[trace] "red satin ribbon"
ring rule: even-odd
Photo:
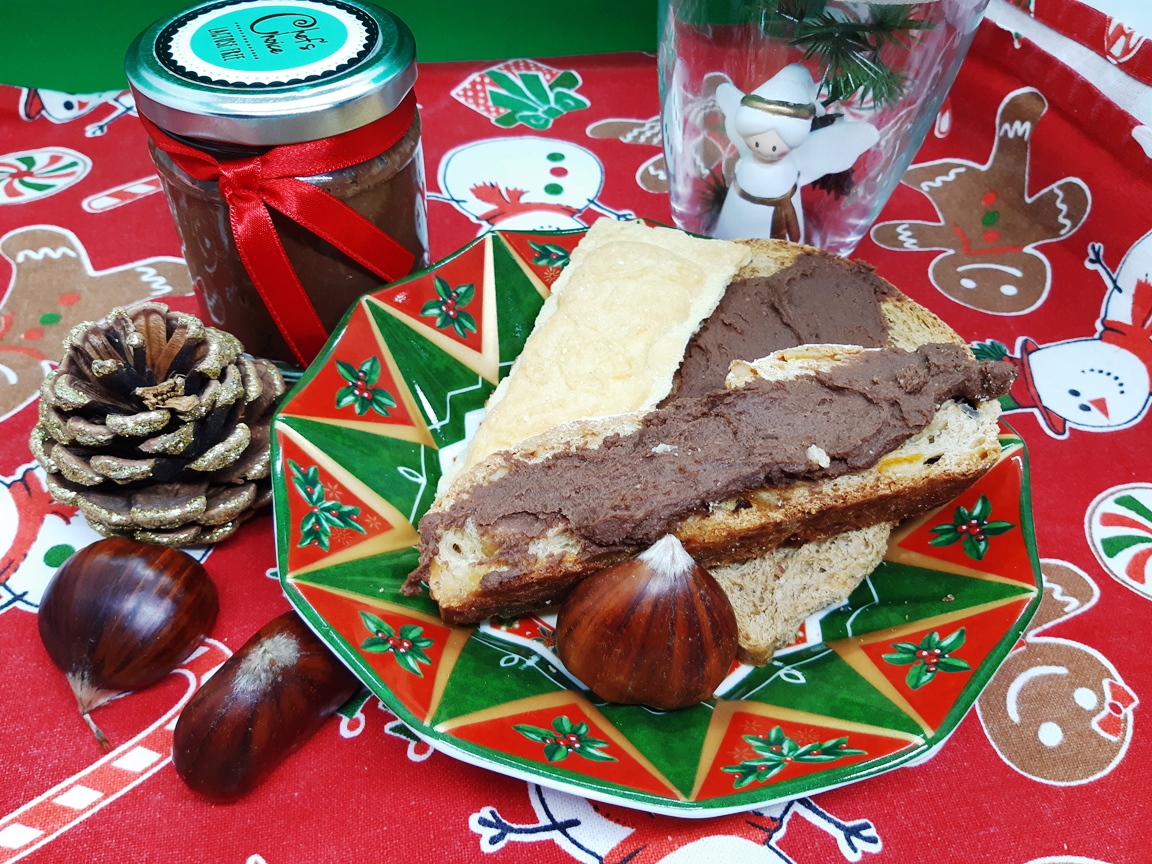
[[[195,180],[216,181],[227,204],[237,249],[251,280],[295,357],[305,366],[319,353],[329,335],[295,272],[276,233],[268,208],[273,208],[321,238],[387,282],[408,274],[416,256],[348,205],[300,178],[338,171],[379,156],[399,140],[411,126],[415,115],[415,96],[411,92],[394,111],[372,123],[330,138],[277,146],[258,156],[222,161],[186,143],[173,139],[144,117],[140,118],[156,146],[169,155],[176,166]]]

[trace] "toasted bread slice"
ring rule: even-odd
[[[708,507],[671,522],[668,527],[704,567],[749,560],[782,545],[810,541],[920,513],[951,499],[992,465],[1000,452],[997,436],[998,402],[990,398],[975,405],[950,399],[939,406],[929,424],[863,470],[832,477],[751,488],[710,503]],[[540,519],[519,511],[519,500],[507,501],[508,519],[496,527],[482,529],[468,516],[469,496],[481,487],[496,483],[509,473],[603,446],[607,440],[637,437],[651,411],[568,423],[492,456],[465,472],[450,493],[436,502],[421,526],[423,555],[418,575],[425,576],[447,622],[474,622],[494,614],[515,615],[553,603],[565,595],[570,586],[595,570],[640,551],[634,538],[617,544],[589,540],[555,517]],[[757,380],[782,381],[827,372],[878,351],[847,346],[807,346],[794,352],[784,351],[736,370],[730,383],[736,389],[751,387]],[[819,466],[822,451],[815,439],[806,457]],[[606,488],[605,497],[628,491]],[[547,472],[536,471],[542,482],[550,482]]]
[[[787,643],[804,617],[845,596],[879,563],[893,521],[948,500],[992,464],[998,452],[995,400],[975,406],[950,402],[941,407],[934,422],[864,474],[758,490],[716,502],[681,521],[673,530],[727,587],[741,627],[741,659],[764,664],[779,645]],[[636,548],[594,549],[561,524],[528,526],[535,537],[525,548],[508,548],[508,539],[465,522],[442,531],[424,530],[422,565],[408,582],[410,591],[426,579],[446,621],[470,624],[492,615],[513,615],[554,604],[584,575],[636,553]],[[498,437],[517,442],[480,459],[481,450],[450,486],[444,483],[430,516],[448,511],[476,485],[490,483],[507,472],[509,459],[531,463],[582,448],[597,448],[607,436],[635,433],[665,384],[650,389],[639,410],[604,418],[586,406],[563,422],[527,440],[518,440],[517,423],[507,412],[495,422]],[[885,345],[910,350],[930,342],[964,346],[964,340],[940,319],[873,275],[887,335]],[[742,387],[754,380],[804,375],[844,360],[854,349],[832,346],[813,350],[787,351],[766,362],[737,364],[728,386]],[[751,251],[751,259],[738,270],[735,280],[769,276],[790,267],[801,256],[827,254],[805,246],[769,240],[738,241]],[[848,279],[857,277],[866,266],[833,258]]]

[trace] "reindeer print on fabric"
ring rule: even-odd
[[[177,258],[161,257],[147,258],[100,272],[93,269],[86,249],[73,232],[51,225],[35,225],[16,229],[0,237],[0,254],[11,266],[10,284],[0,303],[0,421],[32,400],[51,365],[59,360],[63,338],[75,324],[99,319],[116,306],[159,296],[191,293],[191,281],[184,262]]]
[[[1048,260],[1036,247],[1068,237],[1081,226],[1090,208],[1090,193],[1084,182],[1074,177],[1063,178],[1030,197],[1028,193],[1030,147],[1038,123],[1048,106],[1045,97],[1033,88],[1024,88],[1008,94],[1000,105],[996,122],[996,137],[989,160],[983,165],[960,159],[944,159],[911,166],[902,181],[925,194],[935,206],[941,222],[891,221],[875,225],[871,238],[883,247],[900,251],[944,250],[929,265],[929,279],[937,289],[960,304],[996,315],[1019,315],[1037,308],[1048,295],[1052,273]]]

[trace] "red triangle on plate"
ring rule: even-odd
[[[1024,535],[1025,528],[1021,511],[1021,493],[1024,473],[1023,452],[1019,447],[1011,450],[986,474],[955,500],[915,522],[900,528],[893,540],[897,549],[921,555],[951,565],[948,569],[960,568],[990,573],[1026,585],[1035,586],[1036,580]],[[982,558],[972,557],[962,539],[947,545],[932,545],[931,541],[944,535],[935,529],[953,525],[959,518],[956,508],[963,507],[970,513],[976,509],[982,498],[991,506],[986,522],[1009,522],[1012,527],[1001,533],[985,537],[986,549]],[[899,560],[898,550],[893,558]]]
[[[869,642],[859,644],[859,648],[879,673],[933,730],[939,728],[970,682],[972,676],[1023,612],[1032,598],[1025,596],[989,610],[914,630],[901,630],[898,635],[868,636]],[[964,662],[970,668],[966,670],[947,670],[941,667],[926,680],[915,680],[928,669],[929,657],[920,658],[913,664],[884,660],[885,655],[899,656],[905,653],[892,646],[899,642],[914,645],[920,650],[930,650],[929,634],[934,633],[942,643],[963,629],[962,644],[948,652],[948,656]]]
[[[723,723],[723,716],[729,716],[715,755],[695,796],[695,801],[730,796],[735,792],[750,791],[829,770],[874,760],[915,745],[911,738],[882,735],[879,731],[838,727],[834,719],[815,716],[809,718],[772,716],[770,706],[756,705],[753,711],[740,710],[737,703],[720,703],[732,707],[730,711],[718,712],[717,720]],[[813,744],[831,744],[826,750],[818,746],[804,755],[794,758],[788,754]]]
[[[485,719],[469,723],[467,717],[458,718],[443,725],[451,736],[513,756],[539,763],[541,767],[559,772],[569,771],[663,797],[676,796],[671,786],[657,776],[654,769],[631,752],[632,748],[606,719],[574,694],[562,692],[525,700],[525,710],[492,718],[489,712],[483,712]]]
[[[395,525],[349,488],[350,484],[303,448],[282,426],[277,426],[276,433],[284,480],[284,494],[288,507],[288,573],[292,574],[354,546],[396,530],[414,531],[409,524]],[[326,531],[317,524],[319,519],[327,519]],[[331,502],[338,502],[342,509],[331,508]],[[344,524],[336,524],[336,518]]]
[[[562,272],[571,254],[582,238],[585,231],[566,233],[499,232],[501,238],[514,253],[521,259],[528,270],[536,275],[549,290]]]
[[[433,701],[438,691],[437,684],[446,677],[459,652],[451,647],[453,628],[397,607],[380,606],[306,582],[293,582],[294,586],[323,619],[356,650],[361,661],[368,666],[413,715],[425,722],[434,709]],[[369,629],[369,623],[383,622],[387,629],[376,631]],[[395,645],[387,644],[388,636],[397,641]]]
[[[454,341],[478,351],[483,343],[487,299],[485,295],[486,265],[490,238],[486,235],[454,256],[440,263],[430,272],[413,277],[402,283],[379,290],[370,296],[381,303],[400,312],[409,319],[444,335]],[[442,295],[456,293],[455,298]]]
[[[381,426],[406,428],[412,431],[402,437],[431,445],[432,440],[410,391],[399,372],[388,349],[379,337],[363,302],[356,305],[332,353],[324,364],[316,368],[311,380],[293,394],[286,411],[289,415],[345,422],[375,431]],[[358,387],[362,397],[350,402],[346,397],[341,408],[341,397],[348,395],[351,387],[353,394]]]

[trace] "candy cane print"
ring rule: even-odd
[[[173,674],[182,675],[187,681],[187,690],[174,706],[148,728],[76,774],[14,811],[0,819],[0,864],[11,864],[46,844],[140,784],[170,762],[173,731],[181,710],[198,688],[233,652],[215,639],[207,639]]]
[[[91,213],[101,213],[153,194],[162,191],[161,179],[156,176],[150,176],[119,185],[87,197],[83,200],[81,205],[84,210]]]

